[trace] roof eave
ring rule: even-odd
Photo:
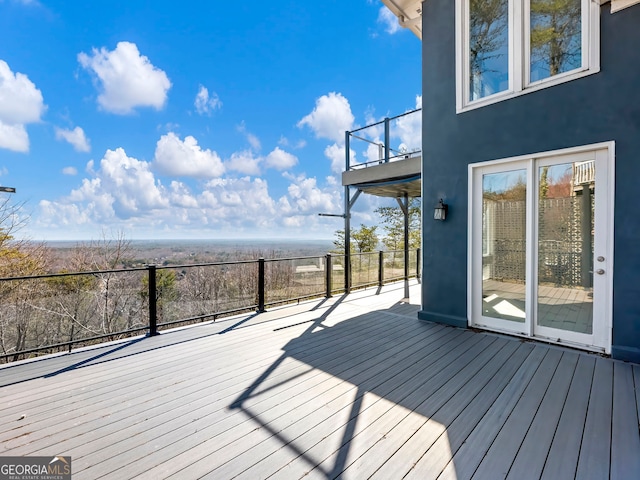
[[[422,0],[381,0],[384,4],[398,19],[400,25],[404,28],[406,28],[413,32],[422,41]]]

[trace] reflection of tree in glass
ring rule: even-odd
[[[483,190],[483,198],[486,200],[492,200],[496,201],[500,200],[509,201],[524,201],[526,198],[526,182],[523,177],[519,177],[515,182],[508,187],[508,188],[496,191],[491,188]]]
[[[578,67],[581,63],[581,0],[531,0],[531,58],[532,72],[536,67],[546,73],[540,74],[538,78],[555,75]]]
[[[470,0],[470,34],[469,38],[470,66],[470,75],[471,85],[474,85],[474,80],[481,79],[484,74],[491,71],[486,65],[489,60],[498,58],[508,53],[503,49],[506,41],[506,32],[508,25],[508,2],[504,0]]]
[[[540,172],[539,189],[539,195],[541,199],[567,198],[571,196],[573,184],[572,181],[573,177],[570,163],[551,167],[546,166],[541,168]]]

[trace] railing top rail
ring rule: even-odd
[[[29,280],[49,278],[78,276],[95,275],[115,273],[123,273],[141,271],[146,271],[152,264],[141,267],[136,267],[117,269],[73,272],[63,272],[44,274],[23,276],[7,277],[0,277],[0,282],[7,281]],[[219,266],[245,264],[257,263],[259,259],[244,260],[221,262],[214,262],[193,264],[171,265],[153,265],[157,270],[164,269],[173,269],[193,267]],[[326,255],[317,255],[315,256],[309,256],[293,257],[264,259],[265,262],[270,262],[315,259],[325,258]],[[355,252],[351,255],[377,254],[378,250],[371,252]],[[329,252],[332,256],[337,257],[345,256],[344,253]],[[395,252],[394,250],[385,251],[385,253]],[[403,250],[396,250],[400,252]]]
[[[317,259],[326,258],[326,253],[325,255],[309,256],[292,257],[276,258],[268,259],[264,259],[265,262],[274,262],[283,261],[302,260],[313,259]]]
[[[391,163],[396,161],[405,160],[416,157],[422,154],[422,150],[413,150],[415,151],[402,152],[395,155],[389,157],[389,161],[387,162],[383,159],[374,160],[366,162],[350,165],[350,170],[356,170],[364,168],[367,168],[371,166],[375,166],[387,163]]]
[[[211,262],[192,264],[168,265],[156,265],[156,270],[165,269],[174,269],[192,267],[222,266],[229,265],[244,264],[257,263],[259,259],[253,259],[251,260],[240,260],[236,261],[216,262]]]
[[[122,273],[147,270],[147,267],[131,267],[133,268],[119,269],[77,272],[60,272],[56,273],[9,277],[0,277],[0,282],[5,281],[27,280],[59,277],[76,276],[91,275],[115,273]]]

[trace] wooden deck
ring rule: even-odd
[[[402,301],[403,284],[394,284],[377,295],[375,288],[354,294],[171,331],[152,338],[141,338],[0,368],[0,455],[71,455],[74,479],[244,478],[249,479],[343,478],[348,479],[469,479],[631,479],[640,478],[640,367],[577,351],[486,333],[477,333],[417,320],[419,285],[410,287],[414,304]]]

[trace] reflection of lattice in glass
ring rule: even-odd
[[[526,225],[526,206],[524,201],[494,201],[486,203],[485,207],[483,224],[484,230],[483,238],[486,243],[486,254],[490,254],[491,262],[491,277],[505,281],[523,283],[525,279],[526,245],[525,241]]]
[[[581,195],[565,198],[543,199],[538,204],[538,280],[540,284],[590,287],[584,284],[583,267],[590,272],[592,268],[591,262],[593,243],[593,235],[591,227],[589,238],[583,238],[582,225],[583,219],[593,224],[593,195],[590,191],[591,211],[585,216],[581,210],[583,206]],[[524,201],[489,201],[483,205],[483,254],[486,258],[485,264],[490,267],[490,278],[520,283],[525,281],[526,263],[526,206]],[[590,255],[583,256],[584,248]],[[582,266],[587,258],[589,263]]]
[[[592,269],[591,261],[592,256],[593,234],[591,226],[593,222],[593,195],[590,194],[590,211],[585,214],[582,212],[583,204],[581,195],[566,198],[544,199],[539,202],[538,225],[538,280],[539,284],[589,287],[590,283],[585,285],[583,268],[588,274]],[[588,235],[584,235],[582,224],[583,220],[589,222]],[[583,250],[589,254],[583,256]]]

